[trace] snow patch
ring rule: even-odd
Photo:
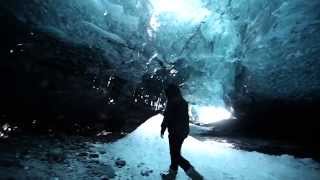
[[[301,179],[316,180],[320,178],[320,165],[311,159],[298,159],[288,155],[274,156],[276,155],[268,155],[256,152],[250,152],[233,149],[225,144],[213,141],[208,141],[202,142],[190,136],[185,141],[182,148],[182,153],[206,179],[240,179],[257,180],[284,179],[299,180]],[[109,162],[116,158],[120,158],[126,161],[126,168],[116,168],[116,174],[119,179],[126,179],[130,177],[133,179],[160,179],[159,173],[164,170],[168,169],[170,161],[168,143],[168,138],[160,139],[160,127],[163,117],[162,115],[156,115],[148,120],[134,131],[126,137],[111,144],[95,144],[93,148],[104,148],[111,152],[101,156],[101,161]],[[177,178],[179,180],[187,179],[187,175],[180,169]],[[142,176],[140,173],[146,169],[154,170],[147,176]]]

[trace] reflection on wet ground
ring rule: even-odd
[[[303,158],[312,158],[320,162],[320,154],[314,146],[296,143],[283,140],[271,140],[255,138],[237,137],[213,137],[202,135],[193,135],[197,139],[211,144],[238,149],[248,151],[255,151],[267,154],[279,155],[284,154],[288,154]]]

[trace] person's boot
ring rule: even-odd
[[[192,167],[190,167],[186,172],[187,176],[191,178],[193,180],[203,180],[204,179],[203,176]]]
[[[172,169],[169,169],[168,171],[161,173],[161,176],[163,180],[175,180],[177,173],[177,171]]]

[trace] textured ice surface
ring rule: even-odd
[[[205,105],[224,106],[222,97],[234,89],[237,74],[236,69],[239,64],[246,69],[245,79],[240,86],[246,88],[249,93],[253,93],[268,97],[280,97],[297,99],[306,98],[319,91],[320,63],[319,57],[320,43],[320,17],[319,13],[320,1],[308,0],[192,0],[185,1],[179,0],[128,0],[124,1],[114,0],[57,0],[53,1],[45,0],[41,1],[37,0],[28,1],[22,0],[15,0],[0,3],[13,11],[19,19],[42,29],[46,29],[60,37],[64,37],[76,42],[84,43],[102,48],[117,69],[118,75],[129,80],[140,81],[142,76],[146,74],[152,75],[161,66],[153,59],[148,65],[148,61],[157,52],[160,61],[162,61],[170,67],[170,63],[179,70],[177,77],[183,76],[184,86],[183,90],[186,98],[193,103]],[[176,65],[177,60],[183,60]]]
[[[240,150],[232,149],[231,144],[209,141],[201,142],[189,136],[185,141],[182,148],[182,153],[206,179],[219,179],[223,180],[227,179],[264,180],[279,180],[285,179],[298,180],[302,179],[315,180],[320,179],[320,165],[311,159],[298,159],[288,155],[274,156],[276,155],[268,155],[256,152],[249,152]],[[105,145],[101,144],[96,144],[94,149],[106,149],[109,153],[101,157],[101,161],[109,162],[110,159],[119,158],[126,161],[126,166],[122,168],[117,168],[116,172],[118,179],[160,179],[160,172],[167,169],[169,164],[169,150],[167,138],[160,139],[160,126],[162,119],[162,115],[156,115],[148,120],[134,131],[126,137],[114,143]],[[145,170],[154,170],[148,177],[142,177],[141,172]],[[180,168],[177,179],[188,179],[184,173]]]

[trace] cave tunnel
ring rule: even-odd
[[[200,172],[208,179],[320,179],[319,113],[320,99],[320,1],[310,0],[27,0],[0,1],[1,36],[0,63],[0,179],[160,179],[159,170],[146,162],[140,162],[130,157],[144,150],[135,148],[154,144],[153,136],[160,136],[160,122],[168,104],[165,89],[170,83],[178,86],[188,106],[190,132],[183,152],[197,162],[209,154],[210,158],[203,162],[215,166],[205,168],[198,164]],[[254,165],[265,165],[266,161],[272,162],[270,168],[260,174],[254,171]],[[237,160],[246,162],[238,165],[240,170],[221,168]],[[197,152],[192,143],[200,147],[204,144],[215,150]],[[152,160],[164,165],[162,169],[166,168],[166,162],[149,155]],[[187,178],[179,172],[177,179]],[[250,160],[253,165],[244,170]],[[243,155],[242,151],[257,154]],[[109,156],[114,162],[105,161]],[[47,170],[47,166],[54,166],[51,170]],[[166,143],[164,152],[168,152]],[[300,168],[301,163],[307,166]]]

